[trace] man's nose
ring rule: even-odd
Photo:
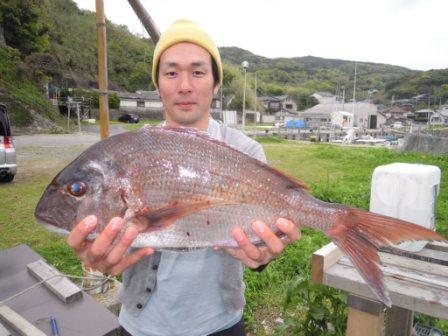
[[[191,92],[192,88],[192,85],[190,76],[187,74],[182,74],[180,77],[179,87],[179,92],[182,93],[186,93]]]

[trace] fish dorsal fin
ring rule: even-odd
[[[289,189],[292,189],[309,190],[309,187],[303,182],[291,176],[290,176],[275,168],[258,160],[256,160],[258,165],[258,163],[260,163],[262,168],[265,169],[278,176],[283,180],[287,180],[287,186],[285,186]]]
[[[227,148],[229,149],[246,155],[248,160],[254,162],[260,169],[264,169],[279,177],[286,182],[286,188],[290,189],[294,189],[309,190],[309,187],[303,182],[293,177],[288,175],[273,167],[259,160],[254,158],[224,142],[211,137],[205,132],[195,129],[196,128],[182,127],[158,126],[156,127],[152,127],[152,129],[157,129],[174,132],[176,133],[194,136]]]

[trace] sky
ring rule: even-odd
[[[174,21],[180,18],[188,18],[195,21],[211,35],[218,47],[235,46],[269,58],[310,56],[366,62],[383,63],[402,66],[416,70],[423,70],[448,68],[448,26],[447,22],[448,0],[254,0],[228,0],[224,1],[202,0],[140,0],[162,33]],[[128,26],[129,30],[135,34],[148,36],[139,20],[126,0],[104,0],[106,17],[114,23]],[[75,0],[80,8],[95,11],[95,0]]]

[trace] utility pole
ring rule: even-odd
[[[106,31],[104,9],[104,5],[103,0],[96,0],[97,35],[98,55],[98,75],[99,97],[99,107],[100,129],[101,139],[106,139],[109,135],[109,120],[108,97],[108,84],[107,61],[106,35]]]
[[[151,17],[142,5],[139,0],[128,0],[128,2],[131,6],[139,19],[145,28],[154,44],[155,45],[156,45],[159,39],[161,34],[152,18]]]
[[[257,120],[257,90],[257,74],[255,71],[254,75],[255,75],[254,92],[254,102],[255,118],[255,123]]]
[[[246,95],[246,85],[247,69],[249,65],[250,64],[246,61],[243,61],[242,63],[244,74],[244,79],[243,98],[243,102],[242,121],[242,130],[245,131],[245,127],[246,109],[245,105]]]
[[[353,102],[352,109],[353,117],[355,117],[355,113],[356,95],[356,89],[357,71],[357,62],[355,62],[354,82],[353,97]]]

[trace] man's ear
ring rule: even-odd
[[[217,94],[220,88],[220,84],[218,83],[214,86],[213,93],[216,95]]]

